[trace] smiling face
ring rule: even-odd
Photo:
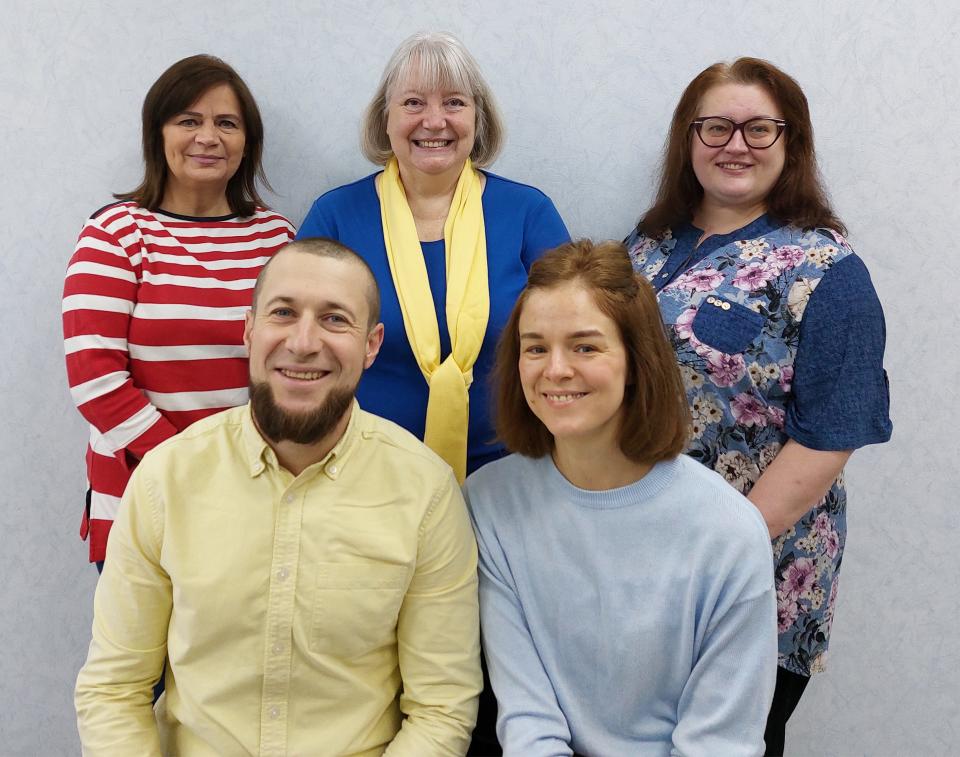
[[[690,130],[692,167],[704,193],[698,216],[708,216],[715,211],[737,210],[745,217],[756,216],[765,211],[767,196],[779,178],[784,166],[786,139],[782,138],[766,149],[751,148],[744,141],[742,131],[735,132],[729,143],[722,147],[708,147]],[[726,83],[712,88],[705,93],[699,105],[698,117],[722,116],[738,123],[757,117],[782,118],[782,113],[770,95],[761,86]]]
[[[598,445],[619,450],[618,438],[628,373],[626,352],[617,325],[598,308],[591,293],[576,281],[551,288],[531,290],[525,301],[519,318],[520,352],[518,368],[523,392],[530,409],[551,433],[558,448],[567,445]]]
[[[321,424],[319,429],[328,435],[341,433],[348,417],[346,411],[364,370],[373,363],[383,339],[383,324],[370,325],[369,274],[361,265],[348,259],[324,257],[291,249],[280,253],[272,260],[261,284],[255,308],[247,314],[243,341],[248,349],[251,386],[262,394],[268,389],[273,410],[295,420],[321,415],[332,406],[339,409],[326,428]],[[265,435],[279,442],[261,422],[268,419],[253,412]],[[321,438],[292,438],[299,444],[318,443]],[[305,432],[307,437],[317,435]]]
[[[225,195],[227,184],[236,172],[244,156],[245,134],[241,106],[232,88],[225,83],[208,90],[183,112],[177,114],[167,121],[162,130],[164,150],[168,171],[162,206],[170,211],[184,204],[183,198],[197,193]]]
[[[399,84],[390,95],[387,116],[387,132],[392,150],[400,165],[401,175],[415,173],[428,175],[459,174],[474,145],[476,122],[476,108],[473,98],[467,93],[443,90],[425,91],[409,80]]]

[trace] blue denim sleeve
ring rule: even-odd
[[[794,370],[792,399],[787,409],[785,430],[789,437],[809,448],[821,450],[844,450],[887,441],[892,431],[889,409],[888,381],[883,366],[885,327],[883,312],[865,265],[856,255],[849,255],[837,263],[822,278],[810,298],[802,317]]]

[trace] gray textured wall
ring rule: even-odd
[[[386,0],[380,3],[314,2],[48,2],[7,2],[0,32],[0,141],[2,252],[0,256],[0,395],[6,418],[0,442],[0,474],[4,495],[4,579],[0,585],[0,755],[58,755],[78,752],[70,691],[88,642],[95,574],[76,535],[82,496],[85,429],[66,392],[59,324],[62,274],[83,219],[139,178],[138,112],[148,85],[175,59],[204,50],[224,57],[246,77],[263,110],[267,131],[266,167],[276,191],[272,204],[298,224],[318,193],[371,171],[357,149],[357,120],[390,51],[405,35],[422,28],[448,29],[462,37],[481,62],[503,107],[510,132],[506,150],[494,171],[541,187],[552,196],[574,235],[622,238],[650,197],[651,177],[673,105],[686,81],[714,60],[749,54],[769,58],[799,79],[812,104],[822,168],[854,244],[869,266],[887,314],[895,434],[892,443],[859,451],[850,463],[850,533],[828,672],[814,679],[788,731],[792,755],[943,755],[960,752],[960,654],[956,630],[960,599],[952,502],[957,503],[956,421],[957,319],[952,273],[960,187],[957,68],[960,22],[955,0],[934,0],[913,6],[890,0],[809,0],[805,3],[632,0],[448,3]]]

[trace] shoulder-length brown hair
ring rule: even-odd
[[[270,190],[262,165],[263,125],[257,104],[245,83],[232,67],[217,57],[201,54],[183,59],[169,67],[149,89],[142,106],[142,142],[145,167],[143,181],[133,191],[114,194],[117,199],[134,201],[150,210],[158,210],[163,199],[168,173],[162,129],[169,120],[186,109],[208,90],[223,83],[229,85],[239,101],[245,136],[244,156],[236,172],[227,183],[226,198],[232,211],[242,216],[252,215],[257,206],[266,207],[257,190],[257,179]]]
[[[531,457],[542,457],[554,449],[553,435],[530,409],[525,399],[518,372],[520,352],[519,319],[531,292],[575,282],[591,293],[598,308],[616,324],[627,354],[627,381],[619,442],[621,450],[631,460],[651,463],[674,457],[682,452],[688,440],[690,415],[675,355],[667,339],[653,290],[647,281],[635,273],[625,247],[617,242],[592,243],[589,239],[566,243],[548,252],[531,266],[527,285],[518,298],[498,344],[495,374],[497,400],[496,425],[498,436],[509,450]]]
[[[694,137],[691,122],[700,115],[698,109],[706,92],[719,84],[731,83],[761,86],[779,106],[787,125],[785,132],[785,164],[779,179],[766,198],[767,210],[774,217],[801,228],[830,228],[846,235],[846,228],[831,207],[816,162],[813,131],[807,100],[798,82],[768,61],[743,56],[732,63],[717,63],[702,71],[685,89],[674,112],[660,170],[658,191],[654,205],[641,218],[637,228],[647,236],[659,236],[669,227],[691,220],[703,196],[703,190],[694,173],[691,158],[691,144]]]

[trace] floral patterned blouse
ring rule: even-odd
[[[636,271],[642,272],[656,288],[661,312],[679,363],[692,414],[692,440],[686,453],[724,477],[745,495],[789,438],[811,449],[843,451],[890,438],[887,380],[882,366],[885,332],[883,313],[864,264],[840,235],[828,230],[801,230],[764,216],[731,234],[711,236],[695,249],[701,231],[687,224],[654,240],[635,231],[625,240]],[[779,666],[805,677],[824,669],[846,531],[846,495],[842,473],[823,499],[773,543],[778,606]]]

